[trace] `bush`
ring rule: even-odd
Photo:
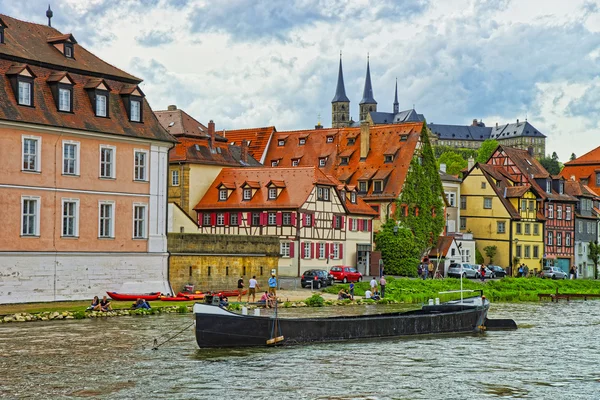
[[[324,299],[322,298],[320,294],[316,293],[311,296],[311,297],[306,299],[305,302],[307,306],[312,307],[323,307],[324,303]]]
[[[179,305],[177,308],[177,313],[179,313],[183,314],[188,312],[188,309],[186,305]]]
[[[87,316],[85,311],[77,311],[73,313],[73,317],[76,319],[85,319]]]

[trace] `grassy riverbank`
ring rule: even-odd
[[[555,280],[535,278],[505,278],[494,280],[487,280],[484,284],[479,281],[463,279],[463,289],[477,290],[482,289],[486,297],[492,301],[499,302],[520,302],[539,301],[538,294],[543,293],[550,294],[555,293],[557,289],[562,294],[573,293],[600,294],[600,281],[586,280]],[[444,301],[451,298],[456,298],[456,294],[452,295],[439,295],[440,292],[460,289],[460,280],[452,278],[437,280],[428,280],[401,278],[396,279],[390,277],[387,281],[385,298],[405,303],[420,303],[437,297]],[[361,282],[356,284],[355,295],[362,296],[369,287],[369,282]],[[337,293],[341,287],[349,287],[345,284],[326,288],[325,291],[329,293]]]
[[[86,300],[87,301],[69,301],[59,302],[37,303],[12,304],[0,305],[0,315],[5,315],[19,313],[30,313],[32,314],[44,312],[66,312],[64,311],[74,312],[85,311],[90,304],[90,301]],[[156,308],[172,307],[182,305],[186,306],[193,305],[196,301],[175,302],[151,301],[151,307]],[[133,302],[129,301],[112,301],[111,304],[114,310],[125,310],[130,309]]]

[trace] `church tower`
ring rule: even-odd
[[[398,96],[397,81],[397,77],[396,79],[395,90],[395,94],[393,106],[393,113],[395,114],[399,113],[399,107]]]
[[[365,121],[370,111],[377,111],[377,103],[373,96],[373,91],[371,82],[370,71],[369,58],[368,56],[367,64],[367,68],[365,84],[363,93],[363,97],[359,105],[360,121]]]
[[[350,101],[346,95],[343,75],[341,53],[340,51],[340,58],[337,85],[335,95],[332,101],[332,128],[341,128],[349,126],[349,111]]]

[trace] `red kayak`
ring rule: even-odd
[[[237,297],[239,293],[239,290],[227,290],[223,291],[215,291],[212,293],[226,297]],[[243,295],[247,294],[247,290],[243,290],[241,294]]]
[[[129,294],[113,292],[106,292],[113,300],[122,301],[134,301],[138,299],[142,299],[147,301],[154,300],[158,300],[161,295],[161,292],[146,293],[140,294]]]
[[[200,300],[204,299],[205,295],[204,293],[191,293],[179,292],[177,295],[177,297],[184,297],[189,299],[190,300]]]
[[[158,299],[161,301],[188,301],[193,300],[187,297],[180,296],[172,297],[162,296]]]

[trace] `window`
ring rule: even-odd
[[[79,142],[63,141],[63,174],[68,175],[79,175]]]
[[[291,226],[291,221],[292,221],[290,212],[284,212],[282,215],[282,225],[287,226]]]
[[[359,181],[358,183],[359,188],[359,192],[364,193],[366,193],[368,189],[368,185],[367,181]]]
[[[566,233],[565,236],[565,245],[566,247],[570,247],[571,245],[571,235],[570,233]]]
[[[524,232],[526,235],[530,235],[531,233],[531,224],[527,223],[525,223],[524,226]]]
[[[342,217],[338,215],[337,215],[335,216],[334,217],[333,224],[333,228],[336,229],[341,229],[342,223]]]
[[[548,232],[547,239],[547,245],[551,246],[553,243],[553,232],[549,231],[551,232]]]
[[[230,214],[230,218],[229,225],[234,226],[238,226],[239,224],[239,220],[238,213],[234,213],[236,212]]]
[[[357,202],[356,193],[357,192],[351,192],[350,196],[351,200],[351,203],[355,204]]]
[[[300,138],[299,141],[299,145],[305,145],[306,143],[306,138]]]
[[[560,181],[559,186],[559,194],[564,194],[564,182]]]
[[[114,202],[107,202],[99,202],[99,238],[114,238]]]
[[[531,200],[528,203],[529,207],[529,211],[532,212],[536,211],[535,210],[535,202]]]
[[[547,193],[551,193],[551,182],[552,181],[548,180],[546,182],[546,191]]]
[[[340,257],[339,244],[337,243],[333,243],[332,248],[333,258],[335,259],[339,259]]]
[[[141,100],[133,100],[133,98],[130,102],[130,120],[134,122],[141,122]]]
[[[527,211],[527,200],[521,200],[521,210],[522,212]]]
[[[452,207],[456,207],[456,193],[452,192],[445,192],[446,198],[451,208]]]
[[[297,159],[293,159],[292,162],[292,166],[294,167],[299,165],[299,161],[301,160]]]
[[[0,44],[1,44],[5,43],[4,34],[4,28],[5,30],[4,26],[0,25]]]
[[[369,221],[367,220],[363,220],[362,223],[362,231],[364,232],[368,232],[369,230]]]
[[[22,159],[23,165],[22,170],[26,171],[41,172],[41,160],[40,156],[41,150],[41,137],[27,136],[22,136]]]
[[[321,259],[325,259],[325,248],[326,244],[324,243],[318,243],[318,258]]]
[[[279,160],[272,160],[271,162],[271,166],[274,167],[278,166],[279,162]]]
[[[506,223],[503,221],[498,221],[497,224],[497,233],[502,234],[506,232]],[[461,229],[465,229],[462,227],[461,225]],[[462,217],[461,218],[462,220]]]
[[[252,190],[249,188],[244,188],[243,191],[243,200],[250,200],[252,197]]]
[[[326,141],[328,143],[333,143],[334,139],[334,137],[332,136],[327,136]]]
[[[317,187],[317,199],[319,200],[323,200],[323,188],[321,187]]]
[[[304,245],[303,252],[304,257],[302,258],[309,259],[311,258],[311,248],[310,243],[306,242],[304,242],[303,245]]]
[[[600,172],[597,172],[596,175],[596,186],[600,186]]]
[[[277,217],[276,219],[277,213],[275,212],[269,212],[268,215],[268,225],[276,225]]]
[[[556,235],[556,245],[558,246],[562,246],[562,233],[558,232]]]
[[[341,157],[340,164],[341,165],[348,165],[349,163],[349,157]]]
[[[522,234],[522,224],[520,223],[516,223],[516,234]]]
[[[64,51],[65,57],[69,58],[73,58],[73,52],[74,54],[73,48],[73,44],[71,43],[64,43]]]
[[[226,201],[228,197],[228,190],[226,189],[219,189],[219,201]]]
[[[268,199],[272,200],[277,198],[277,188],[269,188],[268,191]]]
[[[537,236],[538,234],[539,236],[539,226],[536,222],[534,225],[533,223],[533,235]]]
[[[539,258],[539,246],[535,245],[537,246],[533,246],[533,258]]]
[[[516,257],[520,258],[522,255],[522,247],[521,245],[517,245],[516,248]]]
[[[348,138],[347,144],[349,145],[347,146],[354,145],[356,140],[355,138]]]
[[[281,242],[280,245],[280,256],[285,258],[289,258],[290,256],[290,243],[288,242]]]
[[[471,261],[470,258],[470,249],[461,249],[460,254],[461,252],[461,261],[467,263]]]
[[[548,205],[548,218],[553,219],[554,219],[554,210],[553,205]]]
[[[394,156],[392,155],[385,155],[384,158],[384,163],[392,163],[393,161]]]
[[[383,190],[383,181],[379,180],[377,180],[373,182],[373,192],[376,193],[381,193]]]
[[[460,228],[461,230],[465,230],[466,228],[466,221],[467,221],[466,217],[460,217]],[[498,229],[500,229],[500,225],[498,225]]]
[[[486,182],[481,182],[481,189],[485,189],[486,187]]]
[[[562,206],[558,206],[557,204],[557,219],[560,220],[562,219]]]
[[[465,210],[467,207],[467,198],[463,196],[463,197],[460,198],[460,208],[461,210]]]
[[[62,199],[62,237],[77,237],[78,235],[79,206],[79,199]]]
[[[58,107],[59,111],[67,112],[71,112],[72,110],[71,106],[72,92],[72,88],[60,87],[59,86],[58,93],[58,104],[59,102]]]
[[[216,225],[219,226],[224,226],[225,224],[225,214],[223,213],[217,213],[216,216]]]
[[[40,236],[40,197],[26,196],[22,196],[21,199],[22,204],[21,233],[22,236]]]
[[[330,189],[328,188],[324,188],[323,191],[323,200],[325,201],[329,201],[330,199]]]
[[[107,94],[96,94],[95,97],[95,112],[96,116],[103,117],[107,117]]]
[[[351,231],[358,231],[358,220],[354,218],[352,219],[351,220]]]
[[[487,209],[491,209],[492,207],[492,198],[484,198],[484,208]]]
[[[278,146],[284,146],[285,144],[285,140],[283,139],[279,139],[278,142]]]
[[[146,210],[147,208],[145,204],[134,204],[133,214],[133,239],[144,239],[147,237],[146,232]]]
[[[586,224],[586,233],[589,233],[587,234],[591,233],[591,224],[592,223],[588,222]]]
[[[18,104],[21,105],[32,106],[32,81],[27,80],[27,81],[19,79],[18,82]]]
[[[171,182],[172,186],[179,186],[179,170],[171,170]]]
[[[148,181],[147,170],[147,166],[148,152],[143,150],[136,150],[134,153],[134,180],[139,181]]]
[[[115,178],[115,155],[116,149],[114,146],[102,145],[100,147],[100,178]]]
[[[527,258],[531,258],[530,255],[531,257],[530,249],[530,245],[525,245],[524,248],[524,257]]]
[[[319,158],[319,167],[324,167],[326,166],[327,158],[325,157],[321,157],[323,158]]]
[[[313,218],[312,214],[305,214],[305,226],[311,226],[313,225],[312,218]]]
[[[260,214],[261,213],[256,212],[252,213],[252,226],[259,226],[261,225],[261,221]]]
[[[202,222],[203,226],[210,226],[212,225],[211,220],[211,214],[207,213],[203,214],[203,220]]]
[[[578,231],[579,233],[583,233],[583,223],[582,221],[578,221]]]
[[[572,220],[571,219],[571,208],[570,206],[566,206],[565,209],[565,219],[568,221]]]

